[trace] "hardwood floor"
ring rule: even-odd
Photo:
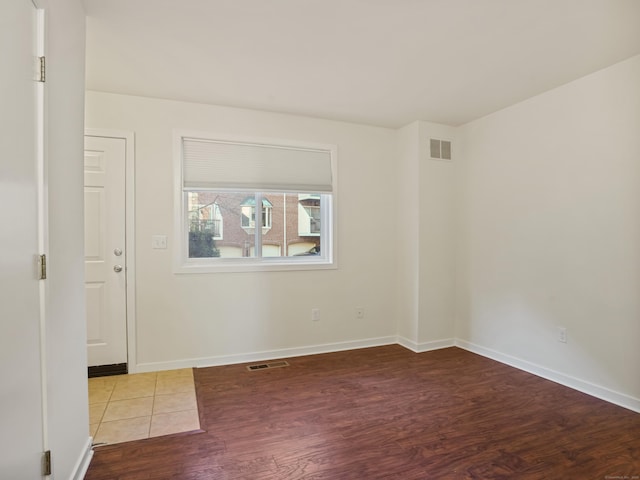
[[[287,359],[291,366],[250,372],[242,365],[194,369],[202,432],[161,437],[96,448],[86,480],[233,479],[259,480],[480,479],[640,479],[640,415],[554,383],[457,348],[415,354],[397,345]]]

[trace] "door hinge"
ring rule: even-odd
[[[39,59],[39,77],[38,81],[44,83],[46,79],[46,60],[44,56],[40,56]]]
[[[42,254],[39,258],[39,280],[43,280],[47,278],[47,265],[46,254]]]
[[[43,457],[43,474],[44,476],[48,476],[52,474],[51,456],[51,452],[52,451],[48,450],[44,452]]]

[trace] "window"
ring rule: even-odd
[[[179,135],[176,139],[177,204],[176,225],[182,225],[176,233],[177,255],[176,272],[194,272],[326,268],[334,268],[335,247],[334,242],[335,221],[333,212],[335,200],[335,147],[293,144],[288,142],[248,141],[224,138],[207,138],[203,136]]]
[[[321,218],[320,195],[315,195],[311,194],[303,195],[298,195],[299,208],[298,209],[298,232],[300,236],[318,236],[321,232]]]
[[[256,201],[255,196],[249,196],[241,203],[241,227],[247,232],[251,232],[255,229],[256,221],[255,217],[256,213]],[[273,206],[269,200],[263,197],[262,202],[262,212],[261,216],[262,220],[262,232],[266,233],[271,229],[272,223],[272,212]]]

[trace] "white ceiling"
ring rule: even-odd
[[[640,0],[84,0],[87,12],[87,89],[290,113],[397,128],[420,119],[457,126],[640,53]]]

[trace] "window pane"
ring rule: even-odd
[[[310,199],[317,207],[319,216],[320,206],[320,195],[289,193],[283,193],[275,194],[270,192],[263,194],[263,198],[271,203],[273,207],[271,212],[266,212],[267,220],[271,222],[271,229],[263,229],[262,236],[262,257],[271,257],[318,256],[320,252],[320,225],[318,220],[317,233],[310,233],[310,220],[300,202],[303,198],[303,203]],[[306,229],[300,229],[300,223],[307,223]]]
[[[259,194],[247,192],[207,191],[189,191],[186,195],[187,213],[189,232],[189,258],[200,258],[215,257],[219,258],[284,257],[318,257],[321,252],[321,241],[322,195],[305,193],[289,193],[267,192]],[[261,245],[261,251],[255,252],[256,219],[261,219],[262,227],[259,232]],[[256,200],[260,203],[261,211],[256,218]]]

